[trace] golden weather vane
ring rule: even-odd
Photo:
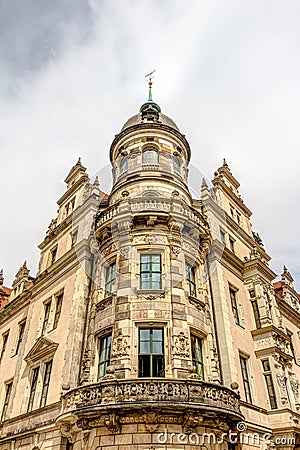
[[[153,84],[152,80],[154,77],[153,75],[156,70],[151,71],[151,68],[150,71],[146,76],[145,74],[145,78],[147,78],[148,79],[149,91],[148,101],[152,101],[152,84]]]

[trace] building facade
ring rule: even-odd
[[[173,120],[161,113],[160,107],[151,98],[151,83],[149,99],[114,138],[110,150],[114,185],[109,195],[100,190],[98,178],[92,183],[80,159],[66,177],[66,191],[58,201],[58,215],[50,224],[44,240],[39,247],[41,251],[38,273],[32,278],[25,262],[18,272],[6,304],[0,311],[0,412],[0,450],[88,449],[95,450],[185,449],[280,448],[299,449],[300,417],[299,387],[300,369],[300,303],[291,275],[285,267],[280,281],[274,284],[275,273],[269,267],[270,259],[258,234],[252,231],[251,213],[239,194],[239,185],[225,161],[215,173],[211,186],[203,179],[200,199],[193,199],[188,186],[188,169],[191,153],[188,142]]]

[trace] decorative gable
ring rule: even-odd
[[[58,343],[56,343],[50,340],[43,337],[39,337],[41,338],[38,338],[33,346],[29,352],[24,359],[27,363],[27,364],[31,365],[37,362],[49,357],[53,357],[56,350],[58,346]]]

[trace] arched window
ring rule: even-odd
[[[149,148],[147,149],[145,149],[142,154],[142,164],[148,165],[146,164],[152,164],[157,165],[158,163],[158,153],[155,149]]]
[[[173,156],[173,171],[179,174],[180,174],[180,165],[179,158],[175,156]]]
[[[128,169],[128,156],[124,156],[122,160],[120,166],[120,173],[123,173],[127,171]]]

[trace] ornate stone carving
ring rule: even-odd
[[[114,412],[112,412],[104,417],[103,422],[107,429],[113,433],[118,433],[121,431],[121,427],[119,421],[119,416]]]
[[[295,373],[292,373],[290,376],[290,382],[291,388],[293,392],[295,398],[295,402],[298,403],[299,403],[299,386],[300,384],[298,379],[297,378]]]
[[[206,307],[205,303],[198,299],[198,298],[191,296],[188,297],[190,303],[198,309],[199,311],[204,312],[206,311]]]
[[[147,293],[146,291],[144,292],[138,292],[138,297],[140,298],[144,298],[146,300],[152,301],[157,299],[158,298],[164,298],[165,296],[165,292],[163,291],[164,292],[151,293]]]
[[[88,430],[102,426],[104,426],[111,432],[115,434],[115,433],[119,433],[121,431],[121,427],[119,417],[115,412],[109,412],[109,413],[96,418],[82,418],[78,420],[76,424],[78,428],[80,428],[83,430]]]
[[[157,430],[159,423],[160,416],[159,411],[155,410],[146,410],[142,416],[143,421],[145,422],[145,426],[147,430],[151,433],[155,432]]]
[[[99,301],[96,305],[96,307],[97,311],[101,311],[105,310],[108,306],[112,305],[112,302],[113,296],[109,296],[111,297],[107,297]]]
[[[192,411],[187,411],[189,412],[186,412],[183,418],[183,431],[188,434],[192,433],[197,426],[201,426],[201,425],[203,421],[203,417],[200,415]]]
[[[76,439],[77,432],[79,431],[75,424],[65,423],[64,423],[60,425],[60,431],[61,435],[67,438],[70,443],[75,443]]]
[[[84,351],[82,360],[81,375],[81,383],[85,383],[88,382],[89,378],[90,366],[91,357],[90,359],[90,353],[89,349],[86,348]]]
[[[112,354],[112,358],[121,358],[129,355],[128,352],[129,345],[127,340],[129,336],[124,336],[121,330],[118,330],[114,337],[113,341]]]
[[[171,247],[171,251],[176,257],[177,258],[181,252],[182,251],[181,247],[172,245]]]
[[[196,380],[172,380],[168,381],[154,380],[145,380],[138,379],[134,380],[120,380],[104,381],[93,385],[84,386],[69,392],[63,396],[63,411],[64,413],[83,408],[87,406],[116,404],[121,402],[123,406],[127,403],[131,406],[133,402],[148,401],[163,401],[179,403],[186,403],[191,402],[205,404],[230,409],[239,412],[239,396],[231,390],[212,383],[203,382]]]
[[[179,332],[179,334],[175,336],[174,337],[174,341],[173,354],[180,357],[187,358],[190,356],[189,347],[189,339],[185,336],[184,332]]]

